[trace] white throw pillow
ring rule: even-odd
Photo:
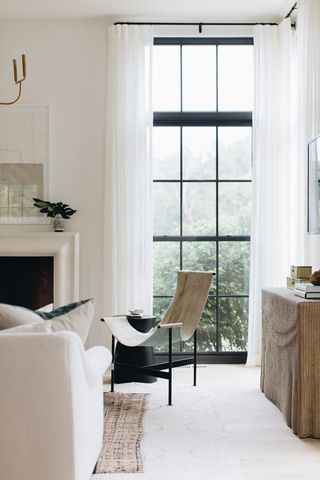
[[[0,330],[8,329],[14,327],[31,323],[32,324],[38,323],[41,324],[45,321],[37,314],[31,310],[23,307],[0,303]]]
[[[94,316],[94,302],[92,298],[85,303],[82,304],[65,314],[58,316],[53,319],[44,321],[40,319],[41,323],[36,323],[18,326],[1,332],[2,334],[21,333],[48,333],[68,330],[76,332],[81,338],[84,343],[86,339]]]

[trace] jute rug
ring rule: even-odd
[[[143,471],[143,465],[140,445],[143,432],[143,418],[146,407],[147,399],[148,394],[138,393],[132,393],[104,392],[104,406],[105,410],[104,425],[104,437],[103,446],[95,470],[95,474],[110,473],[135,473]]]

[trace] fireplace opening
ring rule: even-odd
[[[53,271],[54,265],[54,257],[50,256],[44,257],[16,257],[0,256],[0,303],[6,303],[25,307],[34,310],[53,303],[54,283]]]

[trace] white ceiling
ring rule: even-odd
[[[160,17],[169,21],[176,21],[183,18],[183,20],[230,22],[235,21],[249,22],[262,21],[277,21],[286,15],[294,4],[294,0],[0,0],[0,19],[65,18],[82,18],[106,16],[121,17],[130,20],[130,16],[135,19],[156,20]]]

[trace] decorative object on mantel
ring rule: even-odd
[[[310,282],[310,276],[312,271],[312,267],[310,266],[301,266],[291,265],[290,268],[290,277],[287,277],[287,288],[294,288],[295,284],[306,283]]]
[[[54,203],[36,198],[33,198],[34,206],[40,208],[40,213],[45,213],[47,217],[53,218],[53,227],[54,231],[59,232],[64,232],[64,219],[69,219],[77,210],[72,209],[69,205],[61,202]]]
[[[20,98],[22,90],[21,84],[26,78],[26,55],[22,53],[22,78],[18,80],[17,67],[16,59],[13,59],[13,63],[14,79],[16,85],[19,85],[19,89],[17,97],[12,101],[4,102],[0,102],[0,105],[12,105],[16,103]]]

